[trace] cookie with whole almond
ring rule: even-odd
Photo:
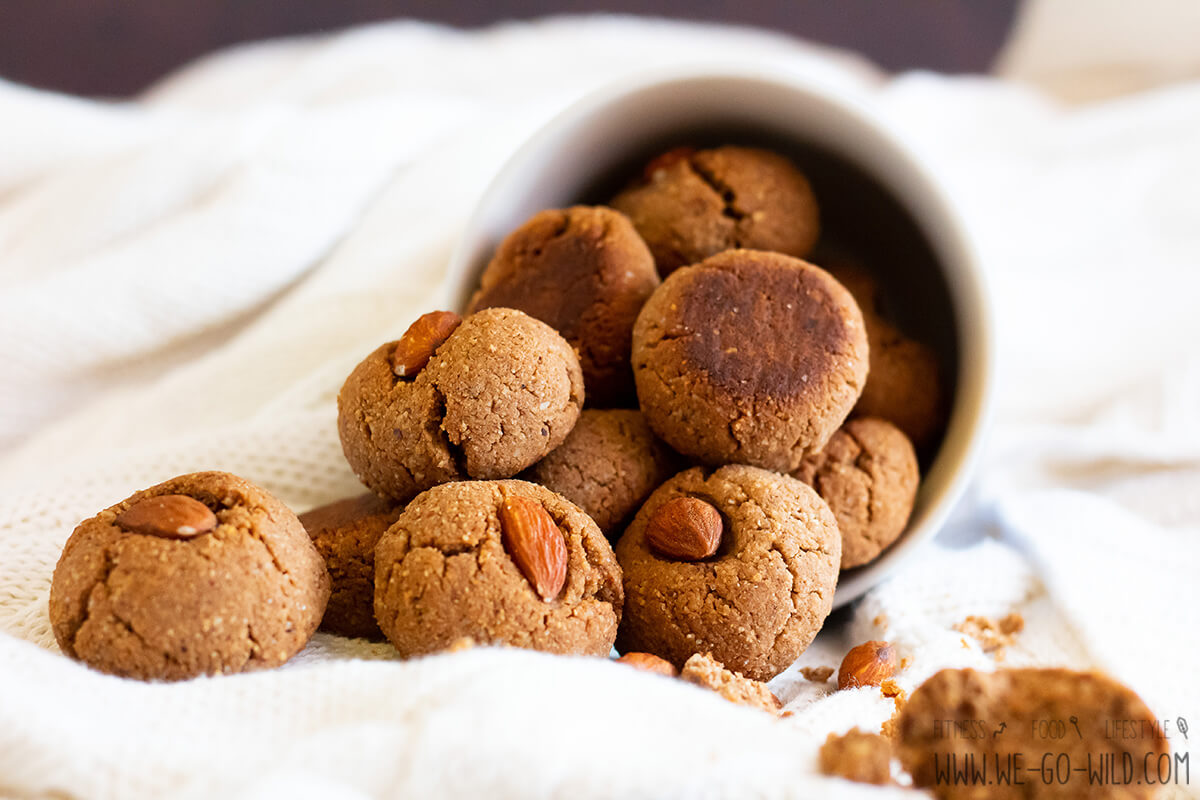
[[[850,419],[838,430],[820,452],[808,457],[792,475],[814,488],[835,514],[842,540],[842,570],[871,562],[901,535],[912,511],[919,482],[918,460],[912,444],[901,430],[886,420],[872,417]]]
[[[807,255],[820,234],[818,206],[807,178],[790,159],[767,150],[736,146],[698,150],[682,147],[659,155],[644,167],[641,177],[614,198],[610,205],[628,215],[653,254],[661,275],[666,276],[677,269],[730,249],[744,248],[776,252],[799,257]]]
[[[564,443],[521,475],[526,479],[547,487],[580,506],[613,542],[620,535],[622,526],[654,489],[674,474],[680,465],[678,456],[655,436],[640,411],[624,409],[586,409]]]
[[[403,506],[369,493],[317,507],[300,515],[299,519],[326,563],[331,579],[331,595],[319,629],[348,637],[383,639],[374,617],[373,608],[374,580],[374,549],[379,539],[401,513]]]
[[[743,463],[783,472],[796,469],[804,457],[821,449],[853,408],[867,377],[868,347],[861,314],[851,294],[823,269],[790,256],[750,250],[732,250],[672,273],[653,294],[640,313],[634,329],[633,362],[640,405],[653,431],[678,451],[708,464]]]
[[[620,406],[636,404],[630,358],[632,327],[640,308],[660,282],[652,255],[628,219],[618,211],[604,207],[578,206],[539,212],[507,236],[501,243],[482,275],[481,286],[468,304],[468,312],[490,307],[516,308],[554,327],[578,351],[589,403],[598,407]]]
[[[730,465],[711,472],[699,467],[683,471],[656,490],[639,511],[617,545],[616,552],[624,574],[625,610],[617,642],[619,650],[649,652],[680,666],[697,653],[709,654],[730,669],[756,680],[768,680],[790,665],[809,646],[831,609],[841,556],[841,540],[831,510],[809,486],[791,477],[748,466]]]
[[[146,680],[177,680],[281,665],[305,646],[319,624],[329,596],[329,578],[325,565],[294,513],[264,489],[223,471],[183,475],[137,493],[80,524],[67,541],[53,574],[48,611],[57,642],[65,654],[103,672]]]
[[[419,319],[400,340],[381,345],[353,370],[338,395],[338,429],[346,459],[365,486],[400,503],[437,484],[470,478],[485,479],[512,477],[561,444],[577,420],[584,400],[584,386],[578,359],[568,343],[546,324],[514,309],[491,308],[459,320],[449,312],[434,312]]]
[[[1137,694],[1104,674],[1057,669],[1008,669],[987,673],[966,669],[944,669],[929,678],[914,691],[893,724],[895,751],[916,785],[946,800],[1018,796],[1028,798],[1148,798],[1156,796],[1162,779],[1159,769],[1170,752],[1161,724]],[[997,769],[1010,775],[1024,771],[1022,785],[996,783]],[[945,776],[962,771],[965,780],[948,780]]]
[[[506,645],[567,654],[606,655],[612,647],[623,606],[621,572],[610,546],[593,521],[575,505],[545,488],[521,480],[453,482],[432,488],[415,498],[378,542],[375,554],[375,616],[384,634],[405,657],[441,651],[466,636],[482,645]]]

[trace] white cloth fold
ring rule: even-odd
[[[861,62],[756,32],[600,17],[511,25],[468,35],[417,24],[386,24],[331,36],[244,47],[203,60],[130,103],[105,105],[0,84],[0,294],[0,660],[0,795],[91,797],[791,797],[905,794],[817,777],[814,752],[829,731],[880,725],[893,705],[870,690],[838,692],[800,677],[800,666],[836,666],[851,643],[886,636],[911,660],[898,681],[909,691],[942,666],[993,666],[993,658],[953,627],[969,615],[1024,614],[1028,627],[1005,653],[1006,663],[1103,667],[1136,687],[1163,718],[1200,718],[1193,678],[1200,618],[1194,576],[1200,557],[1200,364],[1189,352],[1200,331],[1194,188],[1200,181],[1200,83],[1185,84],[1069,110],[1032,91],[990,79],[908,75],[889,82]],[[75,523],[136,490],[186,470],[224,468],[261,483],[298,511],[357,491],[334,432],[334,395],[353,363],[439,299],[445,259],[476,197],[505,156],[550,115],[591,88],[650,67],[693,62],[711,52],[867,94],[874,110],[918,150],[958,203],[996,291],[1001,360],[998,425],[970,497],[942,537],[849,611],[836,614],[800,662],[772,684],[796,715],[778,722],[700,691],[597,661],[491,649],[401,663],[390,648],[322,635],[279,671],[149,686],[100,675],[60,656],[49,630],[45,607],[52,567]]]

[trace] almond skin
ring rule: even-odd
[[[543,601],[549,602],[557,597],[564,586],[567,572],[568,552],[562,533],[546,510],[539,502],[526,497],[512,496],[505,499],[499,511],[503,544],[509,555]]]
[[[135,503],[115,518],[117,526],[131,532],[173,539],[187,539],[211,532],[217,525],[216,515],[207,506],[190,496],[174,494],[145,498]]]
[[[720,547],[724,529],[724,521],[719,511],[712,505],[700,499],[691,497],[678,497],[665,503],[656,510],[649,520],[645,532],[646,541],[656,553],[669,559],[683,561],[698,561],[714,555]]]
[[[639,670],[671,677],[678,677],[679,672],[674,665],[658,656],[643,652],[629,652],[616,659],[617,663],[622,663]]]
[[[838,688],[842,689],[867,686],[879,686],[894,675],[898,666],[898,657],[894,647],[890,643],[882,641],[868,641],[853,648],[847,653],[840,667],[838,677]]]
[[[393,349],[390,360],[394,373],[400,377],[413,377],[424,368],[436,350],[457,328],[463,320],[458,314],[448,311],[434,311],[422,315],[409,327]]]

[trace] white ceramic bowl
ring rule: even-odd
[[[655,153],[678,144],[759,143],[793,156],[810,178],[822,210],[823,238],[870,250],[868,263],[888,268],[878,276],[903,323],[937,345],[952,398],[948,426],[940,446],[924,458],[922,483],[910,522],[903,536],[871,564],[842,573],[833,605],[842,606],[867,591],[936,533],[961,495],[977,457],[987,425],[992,376],[991,315],[985,285],[960,221],[923,165],[857,100],[791,79],[748,71],[688,71],[625,82],[583,99],[551,121],[517,151],[493,181],[476,208],[449,266],[454,300],[464,306],[497,242],[531,215],[543,209],[604,202]]]

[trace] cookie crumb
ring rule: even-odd
[[[880,686],[883,696],[894,699],[898,707],[903,704],[906,697],[905,691],[892,679],[885,679]]]
[[[886,614],[880,612],[873,620],[873,626],[886,630],[888,627],[890,622]]]
[[[835,671],[833,668],[824,666],[818,667],[804,667],[799,670],[802,676],[807,680],[813,682],[820,683],[828,681],[833,675]]]
[[[767,687],[765,683],[749,679],[738,673],[730,670],[707,654],[695,654],[689,658],[683,667],[680,676],[685,681],[711,690],[733,703],[755,707],[777,716],[782,708],[782,703]]]
[[[985,653],[994,653],[997,658],[1001,657],[1004,650],[1015,642],[1016,635],[1023,631],[1025,624],[1023,617],[1017,613],[1010,613],[999,620],[973,615],[969,616],[962,622],[955,626],[955,630],[968,635],[977,640]]]
[[[477,644],[474,638],[468,636],[461,637],[452,642],[446,650],[449,653],[457,653],[466,651],[475,648]]]
[[[882,786],[891,784],[891,746],[890,741],[879,734],[865,732],[856,727],[843,735],[830,734],[819,751],[819,767],[823,774],[858,782]]]

